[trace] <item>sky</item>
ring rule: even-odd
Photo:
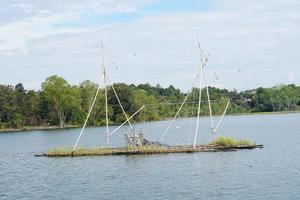
[[[21,82],[25,88],[38,90],[45,79],[52,75],[58,75],[63,77],[71,84],[78,84],[87,78],[97,83],[101,78],[101,57],[100,40],[104,45],[104,61],[112,81],[138,84],[142,83],[159,84],[164,87],[171,85],[186,91],[190,88],[195,76],[199,70],[199,55],[197,37],[205,54],[209,54],[207,70],[209,84],[221,88],[243,90],[261,87],[268,87],[292,83],[300,85],[300,0],[294,0],[180,0],[25,0],[0,0],[0,84],[8,84],[15,85]]]

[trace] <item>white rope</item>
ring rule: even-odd
[[[173,124],[181,110],[184,104],[191,92],[192,91],[189,91],[186,96],[180,107],[172,120],[170,124],[169,124],[167,128],[162,135],[159,141],[160,143],[162,142],[164,137],[167,133]]]
[[[230,104],[230,100],[228,100],[228,102],[223,113],[221,118],[216,127],[214,130],[215,133],[218,129],[223,119]]]
[[[186,101],[188,97],[192,91],[196,82],[199,77],[200,73],[199,72],[196,76],[196,77],[193,83],[190,92],[189,90],[183,101],[180,107],[172,120],[169,124],[168,126],[163,133],[159,141],[160,143],[164,140],[163,139],[173,124],[181,110]]]
[[[92,104],[90,108],[87,116],[83,126],[78,137],[76,142],[74,146],[72,151],[74,151],[76,148],[80,139],[87,124],[87,122],[90,116],[92,110],[96,101],[98,94],[100,90],[101,85],[101,81],[100,79],[99,85],[94,98]]]
[[[133,130],[133,128],[131,124],[130,120],[128,120],[128,117],[121,102],[115,89],[113,85],[108,76],[107,75],[107,80],[108,80],[111,86],[116,97],[118,102],[125,117],[128,121],[128,123],[130,127],[131,130]]]
[[[145,107],[144,105],[132,115],[123,123],[118,127],[110,133],[109,132],[108,137],[112,135],[117,131],[125,124],[139,112]]]

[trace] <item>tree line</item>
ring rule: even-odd
[[[31,90],[25,90],[21,82],[15,86],[7,85],[0,85],[0,129],[11,128],[21,128],[27,126],[58,126],[63,127],[67,125],[73,125],[80,126],[84,121],[88,112],[97,89],[98,85],[89,80],[84,81],[78,85],[71,85],[63,78],[55,75],[47,78],[41,85],[41,89],[37,91]],[[300,106],[300,87],[290,83],[290,85],[282,85],[270,88],[259,88],[240,92],[217,88],[213,87],[209,87],[209,94],[212,105],[212,110],[214,114],[221,114],[230,98],[231,102],[227,112],[231,114],[258,112],[289,111],[299,110]],[[144,104],[146,108],[132,119],[136,121],[147,121],[156,120],[173,117],[179,108],[187,93],[183,92],[171,85],[165,89],[158,84],[152,87],[150,84],[142,84],[138,85],[121,83],[114,83],[114,87],[123,106],[129,117]],[[105,100],[104,89],[100,89],[94,108],[91,113],[88,125],[93,126],[101,125],[105,124]],[[114,94],[112,87],[108,87],[108,109],[110,124],[121,123],[126,120],[119,105],[118,100]],[[179,117],[192,117],[197,115],[197,110],[199,93],[199,89],[193,88]],[[209,112],[206,91],[202,90],[202,100],[201,115],[208,115]]]

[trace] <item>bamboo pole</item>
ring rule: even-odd
[[[230,100],[228,100],[228,102],[223,113],[221,118],[216,127],[214,130],[215,134],[218,129],[223,119],[230,104]]]
[[[160,143],[164,140],[163,139],[168,132],[171,127],[179,114],[182,108],[186,101],[192,90],[195,85],[195,84],[198,79],[200,75],[200,74],[199,72],[196,76],[191,88],[190,92],[189,90],[188,92],[180,106],[180,107],[176,113],[172,120],[169,124],[168,126],[163,133],[159,141]]]
[[[159,142],[160,144],[163,140],[163,139],[173,124],[180,112],[182,108],[185,103],[185,102],[190,94],[192,92],[190,91],[189,91],[186,96],[180,107],[177,112],[173,118],[171,122],[165,130],[160,139]]]
[[[101,40],[102,56],[102,61],[103,75],[104,79],[105,93],[105,105],[106,121],[106,132],[105,137],[107,146],[109,143],[109,135],[108,122],[109,124],[108,119],[108,105],[107,88],[107,77],[105,68],[104,55],[104,49],[102,40]]]
[[[94,98],[92,104],[90,108],[87,116],[83,126],[81,130],[74,146],[72,152],[76,149],[77,146],[82,135],[87,124],[87,122],[90,116],[92,110],[96,101],[101,85],[101,81],[100,80],[99,85]]]
[[[194,141],[193,146],[194,150],[196,146],[196,142],[198,133],[199,124],[200,116],[201,106],[201,102],[202,96],[201,98],[202,92],[202,64],[200,67],[200,73],[199,88],[199,98],[198,103],[197,118],[196,127]]]
[[[145,107],[144,105],[132,115],[124,122],[118,127],[110,133],[109,134],[108,136],[111,136],[112,135],[118,130],[132,118]]]
[[[211,124],[212,137],[213,137],[212,139],[214,143],[215,140],[215,136],[214,127],[214,123],[212,114],[211,101],[210,103],[209,89],[206,79],[206,74],[204,69],[203,73],[203,77],[206,89],[208,102],[209,110],[209,112]]]
[[[133,131],[133,128],[131,124],[130,120],[128,120],[128,116],[125,111],[123,106],[115,89],[111,81],[107,75],[107,80],[108,80],[111,86],[116,97],[118,102],[125,117],[128,121],[128,123],[130,127],[131,131]]]

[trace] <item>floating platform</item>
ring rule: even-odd
[[[258,145],[254,144],[250,145],[228,146],[222,146],[210,144],[208,145],[199,145],[194,148],[190,145],[170,146],[163,146],[149,145],[137,147],[136,148],[132,147],[105,148],[100,148],[80,149],[73,151],[70,149],[53,149],[46,153],[41,154],[37,154],[34,156],[41,157],[67,157],[90,156],[96,156],[119,155],[135,155],[158,154],[181,153],[211,152],[215,152],[234,151],[240,150],[247,149],[263,148],[263,145]]]

